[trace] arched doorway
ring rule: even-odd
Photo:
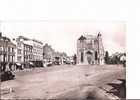
[[[93,60],[92,62],[93,57],[93,53],[91,51],[87,51],[86,53],[87,57],[87,60],[88,64],[93,64]]]
[[[81,60],[82,64],[84,60],[84,55],[82,51],[81,53]]]

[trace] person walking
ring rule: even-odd
[[[125,66],[126,68],[126,58],[125,54],[121,56],[120,60],[122,63],[124,68]]]
[[[10,71],[9,65],[11,64],[7,63],[5,67],[6,67],[5,70],[5,72]]]

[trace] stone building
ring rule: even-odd
[[[16,47],[16,54],[15,61],[16,63],[25,64],[23,63],[27,62],[28,58],[29,57],[27,57],[29,53],[28,52],[28,47],[32,45],[29,45],[28,40],[29,42],[29,39],[23,36],[19,36],[19,37],[13,40],[13,41],[16,45],[17,49]]]
[[[45,62],[51,62],[59,64],[65,64],[69,58],[68,57],[66,53],[64,52],[56,52],[51,46],[46,43],[43,47],[43,57]]]
[[[12,42],[11,41],[8,37],[6,37],[2,36],[2,33],[0,33],[0,67],[3,71],[7,63],[12,64],[14,64],[15,60],[15,51],[16,45]]]
[[[43,47],[43,58],[48,62],[52,62],[54,60],[55,52],[53,48],[51,46],[46,43]]]
[[[100,33],[96,34],[98,35],[88,35],[82,36],[84,35],[80,36],[80,37],[77,41],[77,64],[87,64],[85,65],[92,64],[104,64],[104,49],[102,41],[102,37]]]
[[[23,36],[18,36],[18,38],[14,39],[15,44],[17,45],[16,52],[16,58],[15,60],[17,63],[24,64],[24,65],[32,61],[36,62],[39,61],[43,61],[43,43],[37,40],[28,38]]]
[[[24,41],[24,62],[29,62],[33,60],[33,46],[31,45],[32,41],[28,40],[30,41]]]
[[[43,61],[43,43],[41,41],[34,39],[32,39],[33,53],[33,61]]]

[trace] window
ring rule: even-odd
[[[21,43],[18,43],[18,47],[21,47]]]
[[[12,52],[14,52],[14,48],[12,48]]]
[[[84,61],[83,57],[84,55],[82,51],[81,54],[81,62],[83,62]]]
[[[97,60],[98,56],[98,54],[96,50],[95,52],[95,60]]]
[[[21,62],[21,56],[18,56],[17,58],[18,62]]]
[[[0,51],[3,51],[3,47],[0,47]]]
[[[18,54],[21,54],[21,49],[18,49],[17,53],[18,51]]]
[[[10,47],[8,47],[8,52],[10,52]]]

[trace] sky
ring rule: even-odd
[[[110,53],[121,52],[125,52],[125,34],[126,30],[125,22],[119,22],[113,21],[115,22],[105,21],[98,22],[96,21],[47,21],[43,20],[45,21],[30,21],[6,22],[2,22],[1,26],[1,30],[2,30],[4,36],[10,37],[11,39],[21,35],[30,38],[34,38],[39,40],[43,42],[44,44],[47,43],[52,46],[55,50],[56,51],[65,52],[69,55],[74,55],[72,54],[76,53],[77,45],[76,46],[77,40],[81,35],[85,35],[89,34],[93,35],[98,34],[99,31],[102,35],[103,43],[105,50],[109,51]]]
[[[57,51],[65,52],[69,55],[73,55],[76,51],[76,42],[80,35],[87,34],[96,34],[101,31],[103,42],[105,50],[107,50],[111,53],[113,53],[119,51],[124,52],[126,48],[125,49],[126,37],[126,22],[128,10],[127,9],[124,5],[126,5],[126,2],[121,0],[114,1],[112,0],[102,1],[104,0],[95,0],[95,2],[92,0],[3,0],[0,4],[1,9],[0,10],[1,14],[0,19],[0,31],[2,31],[4,35],[10,37],[10,38],[19,36],[20,35],[26,36],[30,38],[34,38],[40,40],[44,43],[48,43],[49,44]]]

